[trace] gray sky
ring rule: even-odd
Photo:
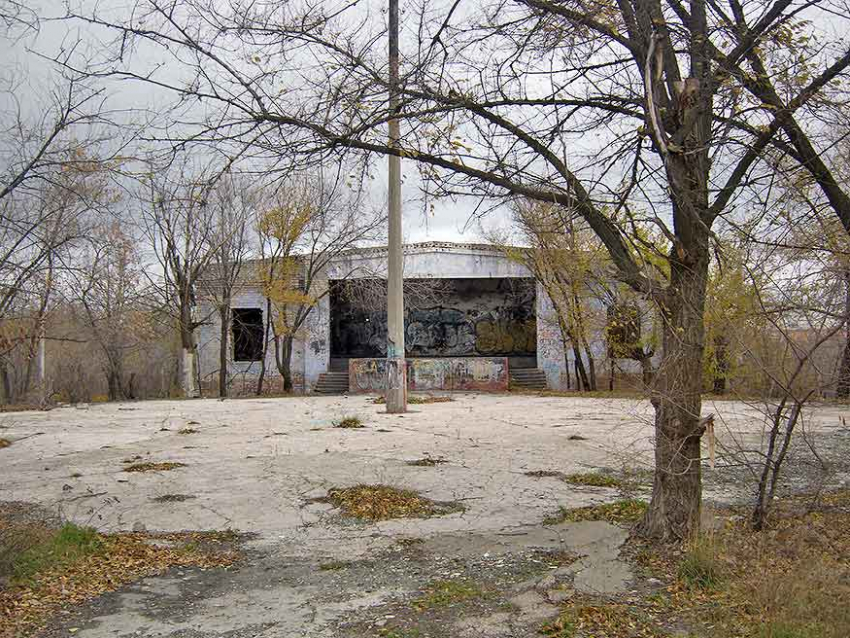
[[[43,112],[42,106],[60,78],[57,66],[48,59],[72,47],[81,56],[87,56],[107,44],[111,35],[102,30],[80,24],[57,20],[64,12],[63,2],[56,0],[31,0],[30,7],[42,16],[37,30],[22,30],[12,38],[0,38],[0,59],[4,60],[3,78],[13,83],[13,95],[25,117],[34,120]],[[479,223],[471,218],[478,202],[469,198],[454,201],[440,200],[426,207],[421,191],[418,171],[412,161],[403,161],[404,235],[407,242],[436,241],[474,242],[482,240]],[[138,82],[112,82],[103,85],[108,97],[108,108],[117,111],[140,109],[148,113],[122,114],[117,117],[129,117],[138,122],[156,112],[159,107],[167,104],[174,98],[166,91]],[[386,160],[379,157],[368,189],[376,206],[386,201]],[[122,11],[130,5],[131,0],[78,0],[77,5]],[[494,212],[488,215],[487,224],[501,227],[507,222],[505,213]],[[0,96],[0,108],[4,109],[3,117],[11,117],[11,95]],[[141,50],[147,65],[155,61],[156,52]],[[173,77],[178,77],[179,70],[175,68]]]

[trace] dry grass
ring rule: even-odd
[[[620,487],[621,483],[618,479],[610,475],[599,472],[590,472],[586,473],[576,473],[570,474],[564,477],[565,481],[571,484],[576,485],[595,487],[615,488]]]
[[[333,427],[337,428],[346,429],[360,429],[365,427],[362,421],[359,417],[355,416],[345,416],[339,420],[332,423]]]
[[[412,606],[419,611],[430,609],[447,607],[473,599],[482,597],[484,593],[482,589],[474,583],[467,580],[439,580],[429,584],[422,596],[413,601]]]
[[[197,497],[193,495],[179,494],[165,494],[160,496],[152,498],[151,500],[158,503],[185,502],[185,501],[197,498]]]
[[[0,449],[6,448],[12,445],[12,442],[8,439],[4,438],[0,438]]]
[[[140,463],[134,463],[124,468],[123,471],[126,472],[137,473],[148,472],[169,471],[181,467],[185,467],[185,463],[175,462],[144,462]]]
[[[407,466],[422,467],[433,467],[442,464],[447,463],[446,459],[440,458],[434,458],[429,456],[425,456],[427,457],[406,462]]]
[[[592,506],[570,509],[562,507],[557,513],[548,517],[543,522],[544,526],[569,522],[592,521],[605,521],[615,524],[631,524],[640,519],[646,511],[647,507],[646,502],[635,499],[624,499],[613,502]]]
[[[332,488],[325,499],[320,499],[342,510],[345,515],[362,520],[377,521],[398,518],[421,518],[441,515],[460,510],[458,505],[438,503],[426,498],[411,490],[401,489],[385,485],[362,485],[346,488]]]
[[[687,627],[693,636],[717,636],[741,638],[846,638],[850,631],[850,491],[828,495],[817,511],[807,511],[791,500],[776,505],[778,510],[771,527],[761,532],[752,531],[746,518],[730,517],[724,526],[688,545],[680,553],[671,553],[668,549],[636,542],[638,569],[661,580],[664,587],[644,600],[643,618],[652,621],[654,626]],[[605,633],[605,626],[586,628],[588,634],[624,638],[634,635],[625,631]],[[553,632],[552,636],[570,636]]]
[[[224,567],[232,564],[239,557],[234,551],[218,549],[211,552],[201,547],[197,533],[171,534],[167,539],[178,545],[171,547],[156,546],[147,542],[151,537],[141,534],[103,535],[81,528],[63,526],[46,543],[30,548],[26,565],[32,569],[25,580],[0,593],[0,638],[10,638],[32,634],[61,610],[94,598],[143,577],[162,573],[173,566]]]

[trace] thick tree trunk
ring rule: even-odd
[[[223,398],[228,396],[228,370],[230,314],[229,302],[219,308],[220,324],[219,370],[219,397]]]
[[[671,283],[663,308],[663,357],[654,378],[653,401],[655,408],[655,472],[651,503],[639,529],[640,534],[666,542],[690,540],[699,530],[701,502],[701,461],[700,442],[704,427],[700,422],[704,340],[704,308],[708,261],[707,240],[703,245],[692,249],[694,253],[685,265],[674,256],[671,260]]]

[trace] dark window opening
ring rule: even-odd
[[[233,308],[232,313],[232,328],[234,361],[261,361],[263,354],[263,338],[264,334],[263,317],[263,310],[256,308],[247,308],[241,309]]]

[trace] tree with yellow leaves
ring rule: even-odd
[[[367,206],[362,191],[349,187],[338,173],[331,179],[321,172],[290,179],[281,186],[272,198],[271,204],[260,216],[258,224],[262,256],[260,276],[267,301],[264,347],[257,392],[262,394],[266,368],[266,353],[270,342],[274,343],[275,363],[287,393],[293,389],[292,355],[295,338],[302,329],[312,310],[328,292],[327,267],[339,253],[376,239],[384,214]]]

